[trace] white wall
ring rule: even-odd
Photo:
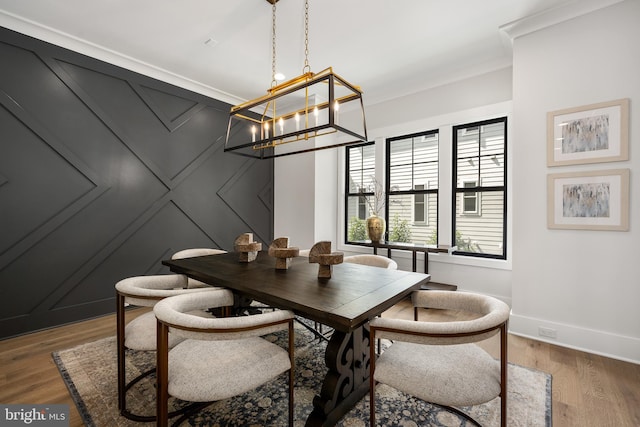
[[[420,120],[450,113],[454,113],[511,100],[512,96],[512,67],[507,67],[479,75],[463,80],[454,82],[410,95],[394,99],[387,102],[366,107],[366,117],[370,140],[376,137],[377,130],[399,124],[402,129],[406,123],[415,122],[420,126]],[[362,98],[366,101],[366,87]],[[414,131],[420,131],[425,129],[417,129]]]
[[[512,153],[513,181],[513,275],[511,332],[539,338],[538,327],[543,326],[557,331],[557,337],[550,342],[640,363],[640,222],[640,153],[638,140],[640,133],[640,1],[628,0],[604,9],[516,38],[514,42],[513,89],[513,113],[514,119]],[[630,232],[561,230],[547,230],[546,217],[547,202],[546,177],[551,173],[609,169],[614,168],[631,168]],[[576,166],[546,167],[546,112],[611,100],[631,98],[630,129],[630,161]]]
[[[289,237],[290,246],[295,246],[304,249],[310,248],[314,243],[315,213],[315,157],[312,152],[291,156],[287,156],[275,159],[274,170],[274,238]]]
[[[332,241],[332,248],[336,248],[336,230],[338,218],[338,202],[335,192],[338,185],[337,166],[337,150],[333,149],[282,157],[275,159],[274,184],[274,238],[281,237],[289,237],[291,246],[307,249],[311,248],[314,243],[324,240]]]

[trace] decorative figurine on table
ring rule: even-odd
[[[234,243],[234,251],[239,253],[239,262],[250,262],[255,260],[258,252],[262,249],[262,243],[253,241],[253,233],[244,233],[237,237]]]
[[[318,263],[319,265],[318,278],[331,278],[332,270],[333,265],[342,263],[344,255],[342,252],[331,252],[331,241],[320,241],[312,247],[309,253],[309,263]]]
[[[299,255],[299,247],[289,247],[289,237],[281,237],[274,240],[270,245],[268,251],[269,255],[276,258],[276,264],[275,268],[279,270],[287,270],[290,264],[291,258],[295,257]]]

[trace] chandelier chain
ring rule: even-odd
[[[305,0],[305,41],[304,39],[305,47],[304,53],[305,55],[305,59],[303,68],[302,73],[311,72],[311,70],[308,57],[309,57],[309,1]]]
[[[274,1],[272,5],[272,80],[271,84],[273,88],[277,83],[275,76],[276,74],[276,2]]]

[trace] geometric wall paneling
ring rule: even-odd
[[[255,174],[248,173],[253,170],[253,166],[262,160],[255,160],[247,159],[242,166],[235,171],[217,192],[219,196],[239,218],[243,218],[249,230],[270,230],[271,219],[270,210],[265,206],[260,198],[260,192],[265,192],[265,186],[271,189],[272,183],[267,180],[256,180]],[[256,241],[268,242],[269,235],[260,235],[258,231],[254,231],[254,236]],[[236,197],[237,193],[245,192],[248,196],[242,198]],[[245,190],[250,188],[257,190],[252,194]]]
[[[221,164],[236,164],[234,160],[225,155],[223,148],[223,144],[211,141],[202,152],[198,152],[194,159],[184,166],[170,181],[168,187],[173,190],[182,185],[182,182],[195,172],[203,168],[215,167],[221,165],[205,165],[206,162],[210,162],[212,157]],[[221,114],[217,110],[207,107],[199,112],[208,122],[215,123],[219,123],[217,116]],[[218,171],[212,171],[216,181],[210,183],[210,185],[215,185],[219,178]]]
[[[114,283],[127,276],[169,272],[160,262],[182,248],[203,246],[230,250],[237,235],[249,231],[266,243],[273,239],[273,161],[250,161],[223,151],[230,105],[0,27],[0,206],[0,339],[115,311]]]
[[[71,308],[93,310],[91,302],[87,305],[86,301],[111,301],[113,297],[113,284],[125,277],[133,275],[167,273],[159,261],[167,258],[179,249],[196,246],[216,247],[192,221],[166,197],[154,205],[152,212],[146,212],[129,227],[124,230],[70,276],[56,281],[57,285],[46,299],[42,299],[40,304],[30,307],[29,315],[43,317],[48,313]],[[45,275],[37,280],[47,280]],[[103,286],[105,281],[112,286]]]
[[[132,152],[142,163],[168,187],[173,174],[155,161],[163,155],[155,152],[154,148],[161,151],[163,147],[158,147],[159,136],[152,127],[145,126],[146,137],[139,136],[127,124],[128,120],[137,123],[157,123],[156,117],[140,99],[125,79],[112,76],[105,73],[67,62],[56,59],[48,62],[52,70],[91,111],[121,143]],[[134,105],[138,100],[141,106]],[[149,139],[148,143],[142,141]]]
[[[261,235],[272,235],[262,227],[253,224],[253,215],[260,207],[256,205],[252,206],[253,210],[249,212],[236,212],[229,207],[229,203],[218,194],[221,187],[240,171],[247,159],[224,152],[222,144],[218,144],[201,157],[202,164],[176,184],[172,191],[174,201],[178,207],[184,211],[186,215],[199,225],[211,240],[215,242],[217,247],[227,250],[233,250],[233,243],[238,234],[245,232],[254,232],[256,236]],[[253,198],[256,190],[256,183],[265,181],[272,182],[272,173],[268,176],[270,169],[269,161],[267,164],[255,164],[248,173],[248,179],[235,187],[235,192],[228,195],[228,200]],[[271,212],[267,212],[267,216],[272,217]],[[220,227],[223,222],[226,226]]]
[[[4,188],[0,189],[3,205],[0,215],[0,233],[2,237],[0,245],[0,269],[19,256],[31,246],[65,222],[71,217],[98,198],[108,189],[105,183],[79,158],[35,119],[12,100],[8,100],[6,94],[0,94],[0,132],[3,154],[0,160],[0,168],[11,177],[11,183]],[[30,197],[23,197],[26,192]]]
[[[128,276],[165,272],[161,261],[181,249],[197,246],[216,247],[215,242],[211,242],[198,226],[193,223],[171,200],[166,200],[162,205],[158,206],[150,216],[142,218],[119,235],[114,243],[107,246],[95,257],[100,259],[100,263],[92,263],[91,268],[83,268],[76,277],[70,278],[73,283],[64,293],[60,293],[53,306],[57,308],[76,305],[91,298],[104,299],[113,298],[113,290],[97,285],[105,278],[114,283]]]
[[[180,97],[147,87],[136,85],[132,85],[132,87],[171,133],[192,118],[192,116],[206,106],[204,104],[200,104],[194,101]]]
[[[258,192],[258,197],[261,202],[266,208],[268,212],[273,212],[274,190],[273,186],[273,182],[269,181],[265,181],[263,186]]]
[[[174,104],[179,104],[178,108],[185,107],[183,96],[165,94],[160,98],[157,90],[153,99],[149,96],[150,88],[140,89],[138,84],[127,81],[126,76],[115,76],[62,61],[58,61],[59,67],[51,66],[69,85],[87,105],[140,160],[169,187],[171,181],[197,158],[226,131],[228,107],[212,108],[212,105],[190,104],[190,108],[176,119],[176,123],[169,132],[159,117],[164,115],[163,110],[175,109]],[[195,126],[184,126],[192,121]]]

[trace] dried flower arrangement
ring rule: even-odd
[[[376,176],[371,175],[369,184],[360,191],[361,195],[366,201],[369,208],[370,215],[382,216],[385,204],[385,194],[384,189],[382,185],[375,177]]]

